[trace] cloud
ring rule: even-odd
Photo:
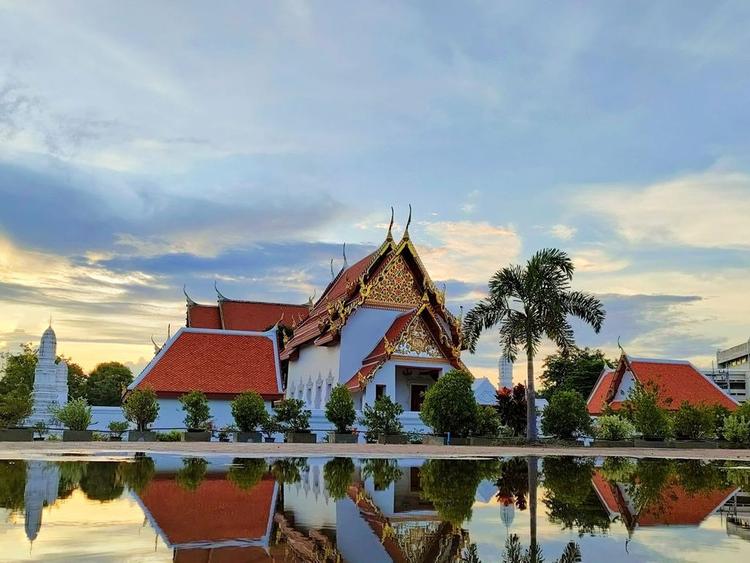
[[[518,258],[522,243],[517,232],[511,228],[493,225],[486,222],[450,221],[440,222],[426,222],[421,226],[426,234],[434,243],[420,244],[418,250],[432,278],[441,281],[455,280],[461,282],[485,284],[496,270]]]
[[[585,248],[573,251],[572,257],[577,272],[603,273],[616,272],[624,269],[629,265],[629,261],[623,257],[615,258],[610,256],[605,250],[598,248]]]
[[[750,175],[740,172],[711,170],[704,173],[687,175],[665,181],[644,185],[599,186],[579,191],[573,199],[573,205],[594,214],[612,224],[619,235],[629,242],[638,245],[658,246],[675,245],[708,248],[750,248]]]
[[[577,229],[571,226],[562,224],[556,224],[549,229],[549,233],[553,236],[561,240],[566,241],[570,240],[576,235]]]

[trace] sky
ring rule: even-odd
[[[576,324],[577,343],[617,355],[617,338],[631,355],[688,359],[709,368],[717,349],[746,341],[750,335],[750,134],[750,4],[746,2],[468,2],[435,4],[431,2],[174,2],[0,1],[0,351],[14,351],[21,342],[38,341],[51,316],[61,351],[88,370],[101,361],[121,360],[137,371],[153,356],[152,334],[158,343],[185,322],[183,284],[196,302],[215,302],[214,282],[228,298],[302,302],[329,282],[331,258],[339,268],[344,241],[350,264],[382,242],[393,205],[398,237],[413,205],[412,237],[434,281],[446,284],[449,308],[467,310],[485,294],[487,280],[499,267],[524,261],[538,248],[559,247],[575,258],[575,288],[598,294],[609,313],[601,334]],[[495,377],[499,348],[491,331],[465,361],[476,375]]]

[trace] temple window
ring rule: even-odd
[[[377,384],[375,387],[375,400],[377,400],[385,396],[386,394],[386,385],[382,384]]]

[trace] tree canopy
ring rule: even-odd
[[[95,368],[89,375],[86,382],[86,394],[89,404],[93,405],[108,406],[120,406],[122,403],[122,395],[126,388],[133,380],[132,371],[121,363],[112,361],[98,364]]]
[[[560,352],[546,357],[543,364],[543,371],[540,378],[543,389],[541,394],[549,400],[557,391],[568,390],[576,391],[584,397],[588,397],[603,369],[614,365],[614,363],[607,359],[604,353],[598,349],[592,350],[588,348],[575,348],[566,354]]]

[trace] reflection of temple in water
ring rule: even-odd
[[[42,514],[44,506],[51,506],[57,500],[60,475],[58,464],[41,461],[28,461],[27,466],[27,471],[24,495],[25,517],[25,531],[28,539],[33,542],[38,536],[42,523]]]
[[[596,470],[592,478],[592,483],[601,503],[608,513],[611,521],[619,519],[623,522],[631,536],[637,527],[676,526],[698,526],[709,516],[719,511],[737,490],[733,486],[692,493],[688,491],[675,479],[671,478],[661,491],[659,498],[638,509],[632,496],[629,486],[621,483],[611,482],[604,478],[600,470]]]

